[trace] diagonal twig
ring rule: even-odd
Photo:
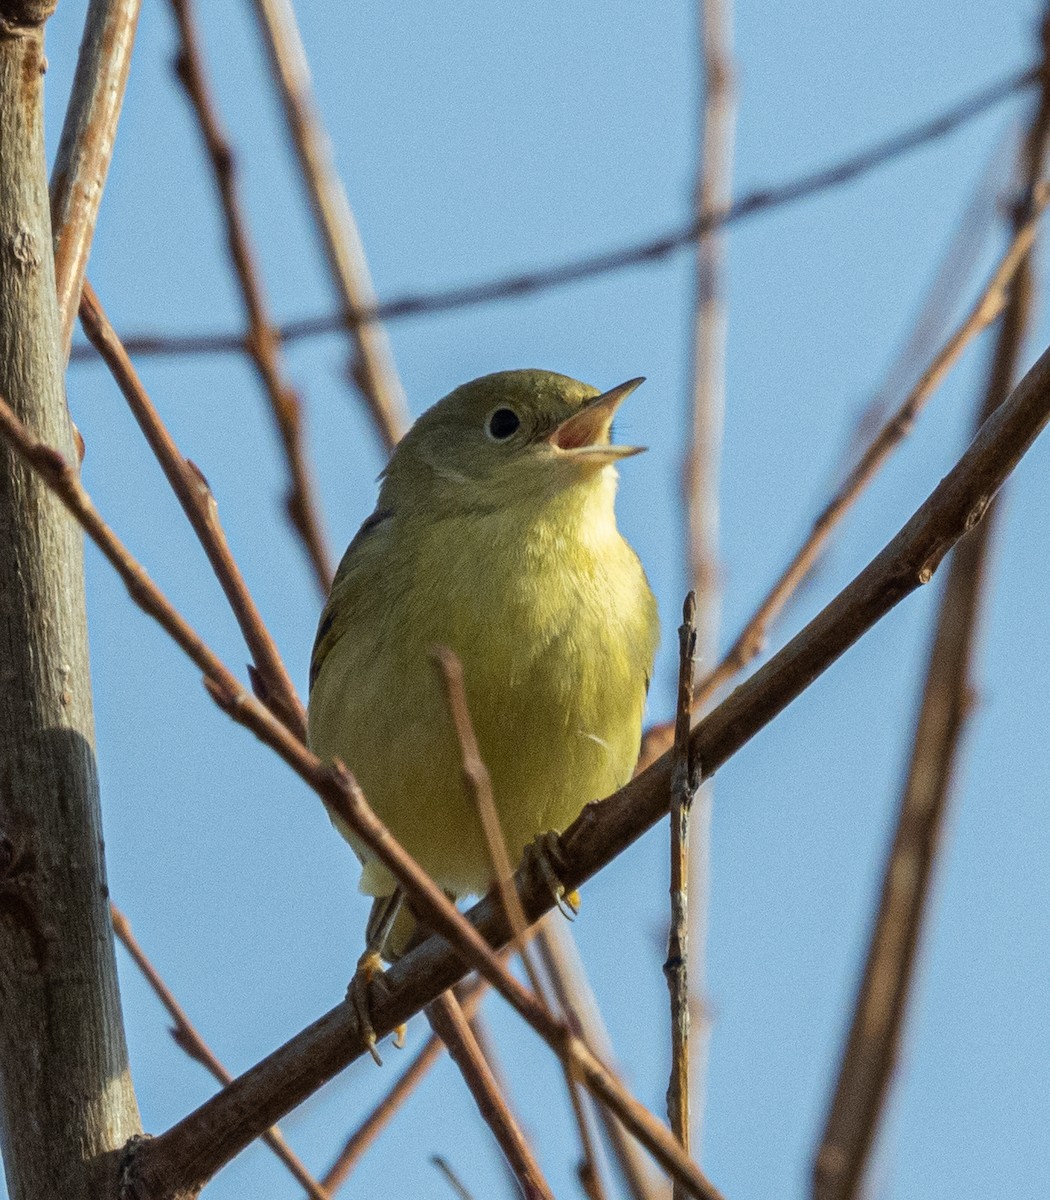
[[[491,778],[481,755],[469,711],[462,666],[457,656],[448,647],[440,646],[433,650],[459,746],[462,774],[478,815],[493,870],[495,887],[501,899],[512,934],[511,944],[521,961],[534,993],[553,1019],[553,1009],[546,985],[533,959],[528,942],[528,925],[514,882],[514,868],[510,858],[492,793]],[[580,1179],[589,1198],[600,1200],[602,1190],[596,1155],[577,1080],[567,1059],[563,1061],[566,1084],[583,1151]]]
[[[90,0],[72,89],[50,183],[56,281],[63,359],[68,359],[81,290],[124,97],[139,14],[141,0]]]
[[[983,523],[954,550],[938,609],[905,785],[901,797],[895,835],[885,866],[879,904],[835,1090],[814,1163],[811,1194],[817,1200],[850,1200],[858,1195],[892,1081],[920,945],[933,872],[974,689],[972,676],[975,646],[987,585],[987,563],[999,501],[993,501]],[[999,330],[977,419],[978,428],[1005,401],[1015,374],[1033,309],[1032,250],[1028,251],[1017,273]],[[1023,172],[1026,191],[1013,216],[1014,233],[1031,219],[1034,190],[1045,170],[1050,132],[1050,11],[1044,10],[1042,33],[1047,72],[1024,147]]]
[[[352,1132],[321,1182],[323,1187],[332,1193],[342,1186],[365,1153],[380,1135],[396,1113],[439,1059],[444,1050],[444,1043],[437,1034],[432,1034],[427,1040],[387,1093],[373,1108],[361,1124]],[[468,1020],[474,1015],[487,987],[485,982],[475,977],[461,989],[457,989],[459,1002]]]
[[[720,662],[698,684],[694,692],[694,710],[700,709],[763,650],[770,627],[794,591],[807,574],[834,529],[859,498],[898,445],[907,437],[924,406],[959,358],[969,343],[998,317],[1007,301],[1010,284],[1028,253],[1036,233],[1039,218],[1050,198],[1050,188],[1042,185],[1035,191],[1031,211],[1014,235],[1000,263],[965,318],[935,356],[906,399],[876,433],[858,461],[813,524],[812,529]],[[673,723],[668,722],[652,727],[645,736],[640,757],[640,769],[664,752],[673,740]]]
[[[334,167],[330,141],[324,128],[313,95],[308,62],[291,0],[252,0],[287,122],[324,248],[332,281],[341,299],[344,322],[355,348],[349,373],[361,391],[386,450],[390,452],[408,427],[407,405],[386,335],[378,321],[361,322],[356,315],[375,306],[376,298],[359,232],[344,187]]]
[[[671,1127],[686,1153],[690,1148],[690,995],[688,967],[689,932],[688,908],[690,872],[689,822],[691,808],[701,773],[691,761],[689,741],[691,704],[698,638],[696,624],[696,595],[691,590],[685,601],[679,635],[679,671],[673,755],[670,783],[670,881],[671,913],[666,960],[663,967],[670,995],[671,1023],[671,1071],[667,1094],[667,1111]],[[683,1195],[675,1184],[672,1200],[683,1200]]]
[[[1038,79],[1039,67],[1032,67],[998,80],[929,120],[838,161],[783,184],[756,189],[739,198],[728,209],[704,221],[691,220],[688,224],[651,240],[577,259],[556,267],[430,293],[401,296],[356,314],[358,322],[387,321],[415,315],[432,314],[528,295],[638,265],[659,261],[693,244],[700,237],[712,231],[844,185],[897,158],[950,133],[1010,97],[1032,86]],[[245,350],[245,337],[235,333],[181,336],[142,334],[124,339],[130,353],[155,355],[236,352]],[[298,319],[278,328],[282,341],[289,342],[344,330],[347,317],[342,313]],[[88,348],[74,347],[74,360],[92,357]]]
[[[714,227],[697,239],[692,361],[691,432],[682,467],[682,491],[686,521],[685,539],[695,606],[696,657],[706,666],[717,660],[722,586],[719,556],[720,477],[725,409],[725,364],[728,312],[725,291],[725,231]],[[736,85],[732,54],[732,0],[698,0],[698,32],[703,64],[702,113],[696,187],[696,217],[699,228],[712,223],[730,209],[736,109]],[[684,864],[689,878],[681,880],[689,911],[684,914],[693,951],[691,985],[698,1001],[704,987],[709,886],[712,791],[710,785],[700,794],[691,850]],[[709,1031],[706,1021],[689,1044],[692,1061],[682,1069],[693,1090],[692,1112],[699,1142]],[[688,1028],[688,1000],[683,992],[679,1013],[672,1011],[672,1022],[679,1018]],[[684,1147],[689,1145],[688,1133],[677,1128]],[[689,1096],[683,1096],[684,1112],[689,1112]],[[682,1114],[677,1102],[668,1112]]]
[[[305,739],[306,725],[305,711],[276,646],[254,602],[224,535],[213,495],[201,471],[180,452],[149,397],[89,281],[84,282],[79,314],[86,333],[109,367],[197,535],[228,600],[254,661],[256,690],[300,739]]]
[[[551,916],[539,922],[534,941],[560,1006],[574,1029],[611,1070],[615,1069],[612,1047],[600,1010],[578,955],[572,935]],[[630,1200],[653,1200],[654,1190],[635,1142],[607,1108],[598,1105],[597,1114]]]
[[[205,1041],[136,939],[127,918],[115,905],[110,904],[110,913],[114,934],[125,948],[143,976],[174,1022],[171,1032],[174,1041],[188,1056],[203,1066],[222,1084],[228,1084],[233,1078]],[[306,1191],[311,1200],[330,1200],[331,1194],[325,1185],[318,1182],[286,1142],[280,1130],[276,1126],[261,1134],[262,1138]]]
[[[270,316],[237,187],[234,156],[211,95],[190,0],[170,0],[181,42],[174,66],[196,116],[207,150],[223,211],[227,242],[249,324],[245,345],[266,392],[283,447],[289,475],[286,511],[303,544],[320,590],[326,598],[333,576],[330,554],[322,528],[315,486],[306,458],[301,400],[287,380],[278,332]]]
[[[553,1200],[553,1196],[528,1142],[504,1097],[492,1070],[451,989],[427,1005],[426,1012],[434,1032],[441,1038],[460,1071],[484,1120],[492,1131],[519,1185],[526,1200]]]

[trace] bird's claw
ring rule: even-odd
[[[377,1066],[382,1066],[382,1060],[377,1049],[377,1040],[371,1016],[370,988],[374,980],[382,980],[385,970],[380,954],[374,950],[367,950],[358,961],[357,968],[347,990],[347,1000],[353,1004],[359,1027],[367,1049]],[[394,1043],[399,1046],[403,1044],[404,1026],[398,1028]]]
[[[551,830],[539,835],[526,847],[525,856],[526,863],[534,864],[543,878],[560,913],[568,920],[575,920],[580,908],[579,894],[575,890],[567,891],[559,876],[559,868],[564,864],[559,835],[555,831]]]

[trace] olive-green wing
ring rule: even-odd
[[[352,600],[355,579],[362,564],[362,550],[371,540],[378,529],[393,515],[391,510],[376,510],[366,519],[344,553],[335,577],[329,599],[321,615],[311,657],[309,683],[311,692],[329,653],[350,624]]]

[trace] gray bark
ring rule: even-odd
[[[116,1194],[120,1149],[140,1128],[121,1019],[101,836],[86,631],[81,534],[57,500],[0,445],[0,1143],[11,1200],[77,1200]],[[0,0],[0,392],[36,434],[72,457],[73,433],[65,405],[42,128],[43,24],[51,6]]]

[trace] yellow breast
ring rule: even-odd
[[[587,488],[575,489],[535,513],[481,512],[458,518],[399,520],[397,513],[377,523],[348,553],[329,607],[334,617],[310,702],[310,741],[321,757],[340,757],[354,773],[372,805],[394,834],[447,891],[460,896],[485,890],[490,880],[489,863],[476,814],[462,784],[458,750],[429,651],[436,644],[448,645],[463,662],[469,706],[512,861],[541,832],[564,829],[589,801],[603,797],[628,780],[637,757],[646,691],[658,635],[655,603],[637,558],[616,529],[611,502],[616,478],[611,469]],[[390,875],[357,844],[363,862],[362,891],[381,896],[394,888]]]

